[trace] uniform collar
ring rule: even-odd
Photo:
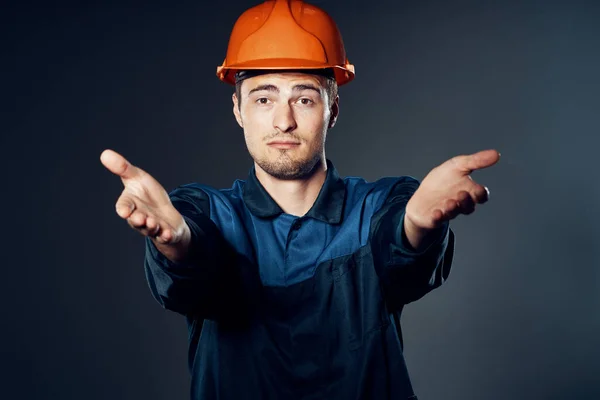
[[[305,216],[310,217],[332,224],[338,224],[341,220],[346,191],[344,181],[338,174],[331,161],[326,159],[327,165],[327,173],[325,181],[314,204]],[[251,169],[243,190],[243,199],[246,205],[252,213],[258,217],[265,218],[274,217],[284,212],[268,193],[256,177],[254,165]]]

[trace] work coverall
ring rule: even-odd
[[[182,214],[192,233],[190,253],[186,262],[174,263],[159,253],[150,239],[146,239],[145,270],[152,294],[161,305],[186,317],[189,333],[189,363],[192,399],[228,400],[359,399],[369,400],[416,399],[404,361],[400,317],[404,305],[418,299],[447,280],[453,257],[454,235],[447,222],[437,230],[424,250],[415,253],[404,235],[403,222],[406,203],[420,184],[416,179],[406,176],[383,178],[371,183],[356,177],[340,178],[331,161],[327,160],[328,168],[326,180],[312,208],[302,217],[284,213],[259,182],[252,167],[246,180],[236,180],[230,189],[220,190],[194,183],[180,186],[170,193],[173,205]]]

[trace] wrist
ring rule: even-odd
[[[403,229],[404,237],[413,250],[419,252],[426,248],[437,235],[440,229],[439,227],[433,228],[423,227],[415,223],[408,214],[405,214],[403,221]]]

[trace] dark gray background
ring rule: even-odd
[[[475,179],[491,188],[491,202],[451,224],[457,235],[454,269],[446,285],[407,308],[403,318],[407,360],[419,399],[600,399],[600,284],[598,152],[600,72],[600,7],[595,1],[363,1],[321,0],[316,2],[333,16],[342,31],[350,61],[356,65],[357,79],[340,90],[341,116],[328,138],[327,153],[343,176],[356,175],[372,180],[388,175],[413,175],[421,180],[432,167],[455,155],[494,147],[503,157],[497,166],[474,174]],[[242,134],[231,113],[231,88],[217,80],[214,69],[223,60],[231,27],[238,15],[256,1],[160,2],[143,6],[102,4],[84,5],[22,3],[3,8],[0,18],[3,39],[2,76],[3,265],[2,270],[2,399],[187,399],[189,380],[186,364],[187,333],[183,317],[162,310],[149,294],[143,271],[143,239],[114,214],[114,204],[122,189],[120,180],[104,169],[98,159],[102,149],[113,148],[155,176],[169,191],[180,184],[196,181],[224,188],[246,175],[250,166]]]

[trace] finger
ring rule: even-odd
[[[473,154],[467,155],[457,156],[452,159],[455,165],[462,171],[466,173],[471,173],[472,171],[489,167],[495,164],[499,161],[500,157],[500,153],[495,150],[485,150]]]
[[[159,224],[158,226],[157,226],[151,230],[145,226],[138,229],[134,228],[137,231],[142,235],[158,241],[162,243],[166,243],[163,241],[158,240],[161,236],[161,229]]]
[[[163,243],[168,243],[172,241],[173,239],[173,232],[171,229],[167,228],[162,231],[159,237],[159,239],[163,241]]]
[[[143,228],[146,228],[146,217],[145,213],[144,213],[139,210],[135,210],[132,214],[127,220],[127,221],[132,228],[139,230]]]
[[[161,229],[157,234],[151,235],[147,235],[150,237],[154,240],[159,243],[164,244],[170,243],[173,239],[173,235],[171,230],[168,228],[164,229]]]
[[[443,211],[445,219],[449,219],[447,220],[454,219],[460,212],[460,206],[456,199],[447,199],[444,203],[442,211]]]
[[[135,202],[131,198],[127,197],[121,196],[117,201],[115,208],[117,213],[121,218],[125,219],[129,218],[135,209]]]
[[[105,149],[102,153],[100,157],[101,162],[108,170],[124,179],[132,178],[140,175],[142,171],[137,167],[133,165],[128,161],[124,157],[118,153],[109,149]]]
[[[489,189],[485,186],[477,184],[471,192],[474,199],[475,199],[476,203],[481,204],[485,203],[489,200],[490,194],[490,193]]]
[[[461,213],[467,215],[473,213],[475,209],[475,201],[469,192],[465,191],[458,192],[457,199],[458,205]]]
[[[158,235],[160,230],[160,226],[156,219],[151,216],[148,216],[146,220],[147,235],[149,236],[153,236],[153,237]]]
[[[445,216],[443,211],[440,209],[435,209],[432,214],[432,216],[433,224],[436,225],[441,222],[445,220]]]
[[[174,235],[171,229],[167,227],[163,227],[153,216],[147,216],[143,213],[137,210],[127,221],[130,226],[144,236],[150,237],[160,243],[170,243],[173,239]]]

